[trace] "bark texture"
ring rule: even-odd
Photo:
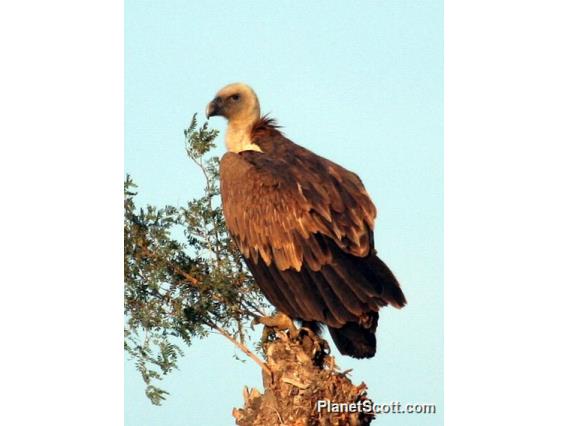
[[[366,385],[362,383],[356,387],[347,376],[348,372],[340,372],[335,364],[334,357],[329,355],[329,347],[326,342],[309,330],[303,329],[297,331],[272,331],[263,347],[270,375],[263,371],[264,393],[256,389],[244,388],[244,407],[234,408],[232,412],[238,426],[268,426],[272,425],[303,426],[319,425],[336,426],[348,425],[352,426],[367,425],[375,418],[371,413],[347,412],[337,413],[328,411],[324,408],[318,412],[317,401],[327,400],[333,403],[355,403],[366,400]]]

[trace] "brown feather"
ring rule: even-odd
[[[322,273],[331,288],[339,300],[339,306],[343,306],[348,309],[348,311],[357,317],[363,314],[366,309],[365,305],[360,301],[350,287],[346,285],[344,278],[338,275],[334,269],[328,266],[322,268]]]
[[[262,151],[229,152],[222,157],[220,170],[222,203],[227,227],[267,299],[279,310],[296,319],[321,322],[329,325],[344,351],[354,351],[355,356],[372,356],[374,349],[374,329],[363,332],[367,318],[372,318],[376,327],[377,311],[388,303],[401,308],[406,302],[394,275],[376,255],[373,240],[373,228],[377,211],[361,181],[356,174],[291,142],[279,131],[279,127],[273,119],[263,116],[251,127],[251,141]],[[365,337],[359,339],[357,333],[364,333]]]
[[[352,313],[347,310],[337,297],[321,273],[319,273],[306,269],[303,274],[314,289],[317,289],[324,300],[326,305],[325,315],[326,319],[325,323],[333,327],[339,327],[349,321],[355,321],[358,319]]]

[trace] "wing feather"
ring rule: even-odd
[[[372,249],[372,240],[369,236],[374,224],[376,210],[359,178],[347,170],[288,141],[288,149],[280,158],[255,151],[246,151],[239,154],[227,152],[221,162],[221,191],[225,216],[228,228],[243,254],[256,263],[261,258],[268,266],[274,262],[280,270],[294,269],[299,272],[304,261],[308,262],[311,268],[318,270],[332,260],[329,252],[322,250],[314,236],[318,234],[331,238],[340,249],[354,256],[365,257]]]

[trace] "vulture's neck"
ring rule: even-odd
[[[228,152],[229,151],[237,153],[243,151],[252,150],[262,152],[261,147],[251,142],[251,131],[255,120],[248,120],[246,121],[229,121],[228,128],[226,134],[225,141]]]

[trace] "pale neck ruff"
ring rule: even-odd
[[[261,148],[257,145],[252,143],[250,136],[252,125],[248,125],[240,126],[235,124],[229,123],[225,137],[225,141],[226,147],[228,151],[238,153],[244,151],[251,150],[255,151],[262,152]]]

